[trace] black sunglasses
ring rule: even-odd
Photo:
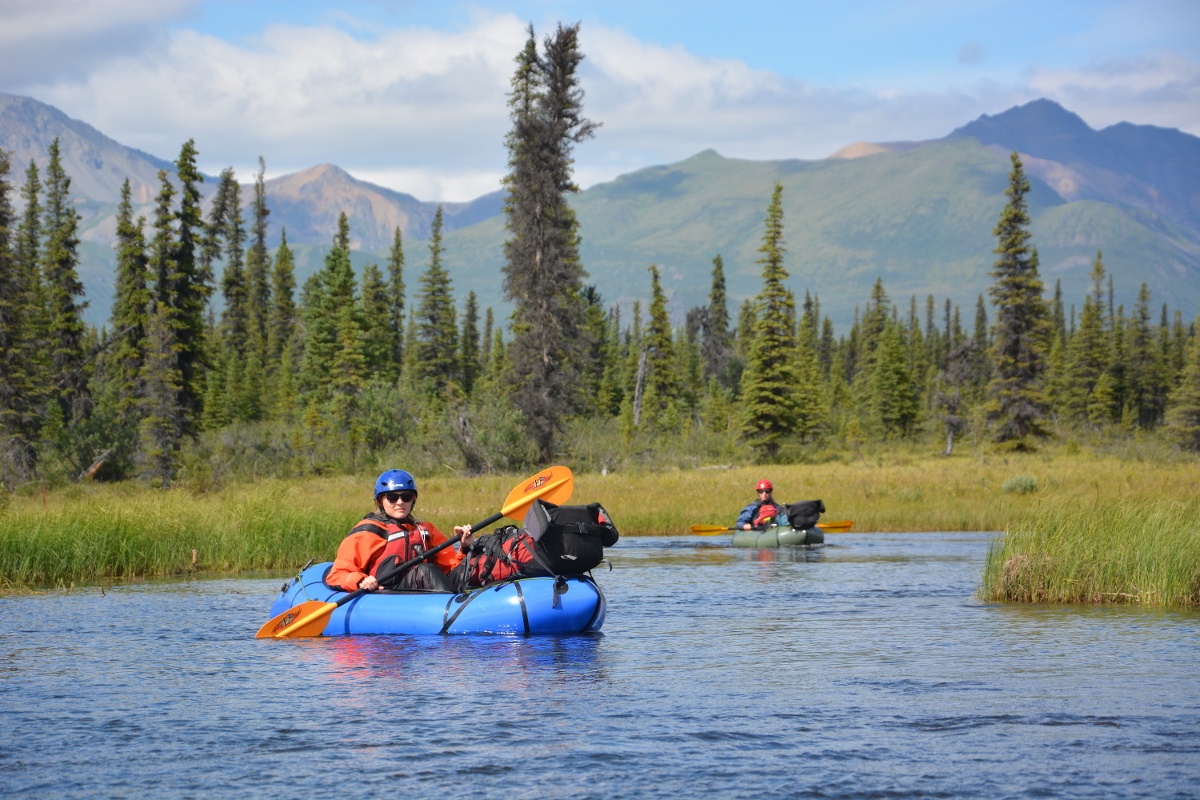
[[[410,503],[414,501],[417,495],[416,491],[399,491],[395,492],[387,492],[382,495],[387,502],[394,504],[401,502]]]

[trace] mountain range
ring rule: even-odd
[[[822,309],[843,331],[878,276],[896,303],[906,310],[909,297],[951,299],[971,316],[977,296],[989,286],[995,223],[1004,204],[1011,152],[1019,151],[1032,185],[1029,200],[1033,234],[1048,292],[1061,279],[1067,304],[1082,305],[1096,251],[1102,251],[1120,303],[1130,306],[1142,281],[1149,285],[1155,305],[1165,301],[1191,319],[1200,307],[1200,138],[1175,130],[1123,122],[1099,131],[1056,103],[1042,99],[970,122],[938,140],[852,144],[822,160],[731,160],[710,149],[675,164],[648,167],[591,187],[572,198],[582,230],[582,261],[605,302],[628,305],[650,297],[649,265],[657,264],[676,320],[691,306],[706,304],[714,256],[723,257],[732,310],[761,287],[757,248],[774,182],[783,184],[787,266],[793,291],[818,295]],[[30,159],[45,167],[48,144],[57,136],[82,220],[80,273],[89,299],[88,322],[104,324],[111,304],[115,212],[122,182],[129,177],[140,212],[149,216],[160,169],[172,170],[171,162],[119,144],[85,123],[31,98],[0,94],[0,146],[13,154],[14,200]],[[297,283],[319,267],[342,210],[349,214],[355,266],[385,261],[397,225],[404,235],[407,283],[413,288],[428,259],[425,243],[437,204],[356,179],[335,165],[325,164],[266,181],[272,247],[284,226],[297,253]],[[445,203],[444,260],[459,298],[474,290],[484,306],[495,302],[499,320],[509,312],[502,299],[503,195],[499,190],[467,203]],[[203,188],[211,194],[217,182],[210,177]],[[253,196],[246,185],[242,203]]]

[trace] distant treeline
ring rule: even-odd
[[[323,267],[297,290],[286,231],[273,255],[266,246],[269,215],[262,160],[248,204],[231,169],[223,171],[208,215],[202,213],[194,142],[183,144],[173,177],[162,171],[153,219],[134,218],[127,180],[119,209],[114,300],[109,325],[99,331],[82,323],[83,289],[77,274],[79,231],[56,140],[44,176],[31,162],[22,187],[23,214],[14,212],[9,157],[0,150],[0,480],[9,488],[33,481],[142,478],[167,487],[183,472],[217,472],[253,461],[256,476],[354,471],[389,461],[470,472],[523,469],[552,459],[568,461],[591,433],[614,455],[648,452],[661,443],[770,461],[817,448],[854,451],[873,439],[938,436],[947,454],[964,431],[1021,450],[1056,432],[1114,437],[1156,432],[1183,449],[1200,450],[1200,347],[1195,324],[1152,298],[1144,283],[1132,309],[1116,306],[1100,252],[1092,269],[1092,290],[1078,306],[1055,291],[1045,299],[1024,198],[1029,188],[1017,154],[998,227],[994,285],[969,313],[931,296],[896,305],[878,279],[849,330],[838,335],[813,292],[798,301],[789,290],[781,186],[769,200],[761,249],[763,289],[730,317],[722,256],[713,254],[709,302],[673,326],[656,266],[648,265],[648,303],[634,303],[630,320],[583,281],[578,225],[565,198],[570,192],[570,145],[590,137],[594,124],[582,117],[576,27],[560,27],[539,52],[532,28],[512,82],[504,292],[515,310],[504,326],[473,292],[458,300],[442,261],[442,213],[435,215],[427,256],[414,288],[406,283],[406,252],[399,227],[386,265],[368,264],[358,279],[351,267],[348,217],[343,213]]]

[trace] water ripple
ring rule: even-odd
[[[278,796],[436,797],[459,792],[482,798],[902,798],[914,797],[1195,798],[1200,779],[1200,614],[1126,608],[1018,607],[980,603],[972,598],[990,536],[984,534],[846,535],[814,551],[745,551],[693,537],[623,540],[611,553],[614,570],[599,577],[610,602],[604,634],[560,639],[505,637],[366,637],[285,641],[253,640],[278,579],[161,582],[47,596],[0,599],[0,708],[11,734],[0,752],[0,796],[33,798]]]

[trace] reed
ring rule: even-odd
[[[1013,521],[1006,535],[989,549],[980,594],[986,600],[1043,603],[1125,603],[1165,607],[1200,607],[1200,499],[1192,492],[1178,497],[1150,496],[1105,497],[1086,504],[1058,504],[1037,508]]]
[[[1194,461],[1149,461],[1061,449],[1035,454],[937,456],[898,447],[863,458],[807,464],[628,469],[607,473],[576,470],[573,503],[602,502],[624,536],[688,534],[691,524],[732,524],[740,507],[754,498],[753,484],[764,476],[775,482],[777,498],[787,502],[822,498],[828,508],[825,520],[854,519],[853,532],[1010,531],[1001,563],[1020,554],[1024,531],[1073,531],[1085,539],[1121,527],[1132,541],[1173,542],[1171,573],[1194,575],[1200,547],[1181,533],[1198,531],[1194,500],[1190,517],[1168,514],[1171,498],[1189,498],[1200,483],[1200,465]],[[160,491],[133,484],[81,484],[41,495],[35,488],[7,497],[0,509],[0,591],[160,576],[294,570],[311,558],[328,561],[350,526],[370,509],[371,475],[258,481],[205,492],[183,489]],[[474,476],[418,475],[421,492],[416,514],[448,532],[453,525],[476,522],[496,511],[524,474]],[[1097,592],[1151,597],[1141,583],[1127,581]],[[1086,549],[1082,544],[1061,550],[1073,563],[1084,564]],[[1152,518],[1160,533],[1150,536],[1127,532],[1145,530]],[[1077,522],[1060,526],[1054,513]]]
[[[874,458],[803,465],[742,466],[576,474],[575,500],[600,500],[611,511],[623,535],[669,535],[686,533],[692,524],[733,524],[740,507],[754,499],[753,484],[762,477],[774,482],[777,498],[788,503],[821,498],[827,507],[826,520],[854,519],[853,532],[1002,531],[1015,519],[1038,507],[1090,507],[1097,498],[1182,496],[1200,485],[1200,464],[1132,461],[1063,452],[982,457],[940,457],[896,450]],[[1013,492],[1014,477],[1023,490]]]
[[[43,587],[194,574],[226,574],[293,571],[311,558],[330,560],[349,528],[371,509],[371,477],[338,476],[287,481],[271,480],[198,494],[183,490],[158,491],[133,484],[76,486],[42,495],[6,496],[10,502],[0,512],[0,591],[11,592]],[[437,477],[421,481],[417,515],[448,532],[454,524],[471,524],[496,512],[521,476],[492,475],[473,478]]]

